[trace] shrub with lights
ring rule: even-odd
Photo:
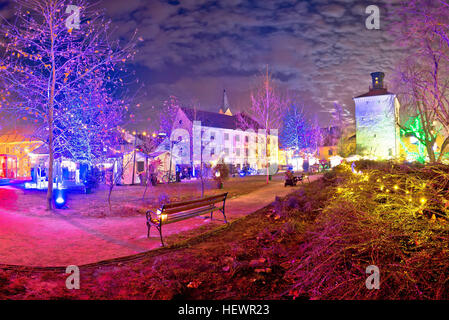
[[[307,292],[310,298],[334,299],[449,299],[449,293],[449,240],[449,226],[448,222],[449,204],[449,166],[432,164],[401,164],[390,162],[365,161],[345,162],[324,175],[323,179],[332,189],[326,204],[317,215],[313,230],[305,237],[306,241],[300,246],[299,256],[304,257],[288,275],[298,283],[292,291]],[[368,265],[375,265],[379,267],[381,274],[380,290],[367,290],[365,286],[366,275],[365,270]]]
[[[223,163],[219,163],[214,167],[213,172],[213,178],[217,183],[217,187],[218,189],[222,189],[223,187],[223,182],[229,179],[229,166]]]

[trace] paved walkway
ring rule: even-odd
[[[157,232],[153,227],[150,239],[146,239],[146,231],[145,219],[142,215],[137,217],[95,218],[70,218],[59,216],[45,217],[27,216],[7,211],[0,211],[0,264],[9,264],[35,266],[56,266],[79,265],[139,253],[160,247],[160,240]],[[268,185],[254,192],[226,201],[226,214],[229,222],[264,207],[274,201],[275,196],[283,196],[295,190],[290,187],[285,188],[281,182],[273,181]],[[211,221],[202,217],[197,217],[188,220],[164,226],[164,232],[165,236],[198,227]],[[218,213],[214,213],[215,217],[220,218]]]

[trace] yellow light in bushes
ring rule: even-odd
[[[399,186],[398,188],[398,185],[395,185],[394,188],[396,190],[398,190]]]
[[[423,197],[420,199],[421,204],[425,204],[427,201],[427,199]]]

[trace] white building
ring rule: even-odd
[[[215,164],[222,161],[227,164],[240,168],[247,167],[262,171],[266,167],[267,159],[272,173],[277,172],[278,154],[278,130],[270,130],[268,138],[268,152],[266,152],[265,135],[265,130],[255,127],[255,129],[243,130],[239,120],[239,116],[250,118],[243,114],[233,116],[227,103],[227,98],[225,92],[223,108],[218,113],[184,108],[180,108],[174,122],[171,137],[173,155],[178,157],[175,164],[196,167],[200,165],[202,157],[203,163]],[[227,111],[224,114],[223,109]]]
[[[356,151],[358,155],[369,156],[381,158],[390,158],[399,156],[400,141],[398,121],[399,121],[399,103],[396,95],[387,91],[383,84],[384,73],[380,72],[371,73],[372,79],[372,86],[367,93],[354,98],[355,105],[356,127]]]

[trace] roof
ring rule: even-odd
[[[196,110],[182,107],[181,109],[191,121],[201,121],[202,126],[218,128],[231,129],[233,130],[242,129],[242,124],[240,123],[238,115],[229,116],[229,115],[212,112],[200,110]],[[246,115],[241,112],[239,115],[250,121],[256,124],[256,122]]]
[[[369,92],[366,93],[356,97],[355,98],[369,97],[371,96],[388,95],[393,95],[393,93],[388,92],[386,88],[381,88],[383,89],[370,89]]]
[[[13,131],[5,134],[1,134],[0,137],[0,143],[32,143],[41,142],[36,139],[22,135],[15,131]]]
[[[44,144],[40,146],[33,150],[31,153],[35,154],[48,155],[49,153],[49,149],[47,144]]]
[[[149,156],[155,158],[163,154],[168,153],[170,152],[168,151],[155,151],[157,152],[153,152],[149,154]]]

